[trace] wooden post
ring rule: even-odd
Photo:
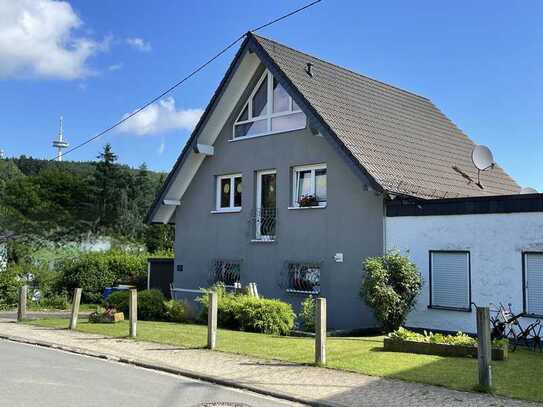
[[[216,348],[217,321],[217,317],[218,299],[216,292],[209,292],[208,295],[208,348],[212,350]]]
[[[71,317],[69,327],[70,330],[76,329],[77,325],[79,311],[82,289],[80,288],[75,288],[73,298],[71,313]]]
[[[21,321],[25,318],[27,309],[27,298],[28,286],[24,285],[19,288],[18,308],[17,315],[17,321]]]
[[[318,365],[326,365],[326,331],[327,327],[326,318],[326,298],[316,298],[315,317],[315,363]]]
[[[130,289],[129,292],[129,337],[136,337],[137,333],[137,289]]]
[[[478,351],[479,388],[482,390],[487,391],[492,387],[491,366],[490,364],[491,360],[491,345],[490,322],[490,315],[488,307],[478,307],[476,316],[477,320]]]

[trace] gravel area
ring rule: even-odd
[[[462,392],[435,386],[413,383],[327,369],[275,361],[271,361],[200,349],[187,349],[153,343],[106,337],[92,334],[18,324],[6,319],[0,319],[0,336],[14,336],[33,341],[42,341],[118,358],[123,358],[180,370],[204,378],[225,382],[262,392],[278,394],[312,403],[333,406],[426,406],[430,407],[449,406],[543,406],[538,403],[532,403],[475,393]]]

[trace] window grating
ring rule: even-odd
[[[320,294],[320,285],[321,263],[315,262],[286,262],[286,281],[285,287],[287,292],[295,292],[311,294]]]
[[[240,282],[241,278],[241,260],[233,260],[217,259],[212,262],[210,283],[213,284],[218,283],[222,283],[227,286],[233,286]]]

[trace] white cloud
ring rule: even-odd
[[[96,53],[108,50],[112,37],[108,37],[102,42],[95,41],[89,37],[77,36],[73,33],[84,24],[74,11],[69,3],[64,1],[42,0],[0,0],[0,78],[24,76],[35,76],[64,79],[75,79],[84,77],[94,73],[87,65],[87,60]]]
[[[109,66],[108,65],[108,70],[111,71],[116,71],[122,69],[123,65],[122,63],[116,63],[118,64],[113,64]]]
[[[151,51],[152,48],[150,43],[145,41],[141,38],[135,37],[131,37],[133,38],[127,38],[126,41],[127,44],[136,49],[143,52],[147,52]]]
[[[191,131],[198,121],[203,112],[201,108],[191,109],[184,109],[176,110],[175,101],[173,97],[166,97],[132,117],[122,124],[119,128],[119,132],[141,135],[149,135],[162,133],[173,130],[186,130]],[[130,114],[126,114],[122,117],[126,117]]]

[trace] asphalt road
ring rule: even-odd
[[[73,406],[135,407],[144,406],[168,407],[187,406],[202,406],[211,407],[226,406],[283,407],[300,405],[276,399],[174,375],[167,374],[109,361],[82,356],[51,349],[0,340],[0,406],[16,407],[20,406],[29,407],[52,406],[58,407]]]

